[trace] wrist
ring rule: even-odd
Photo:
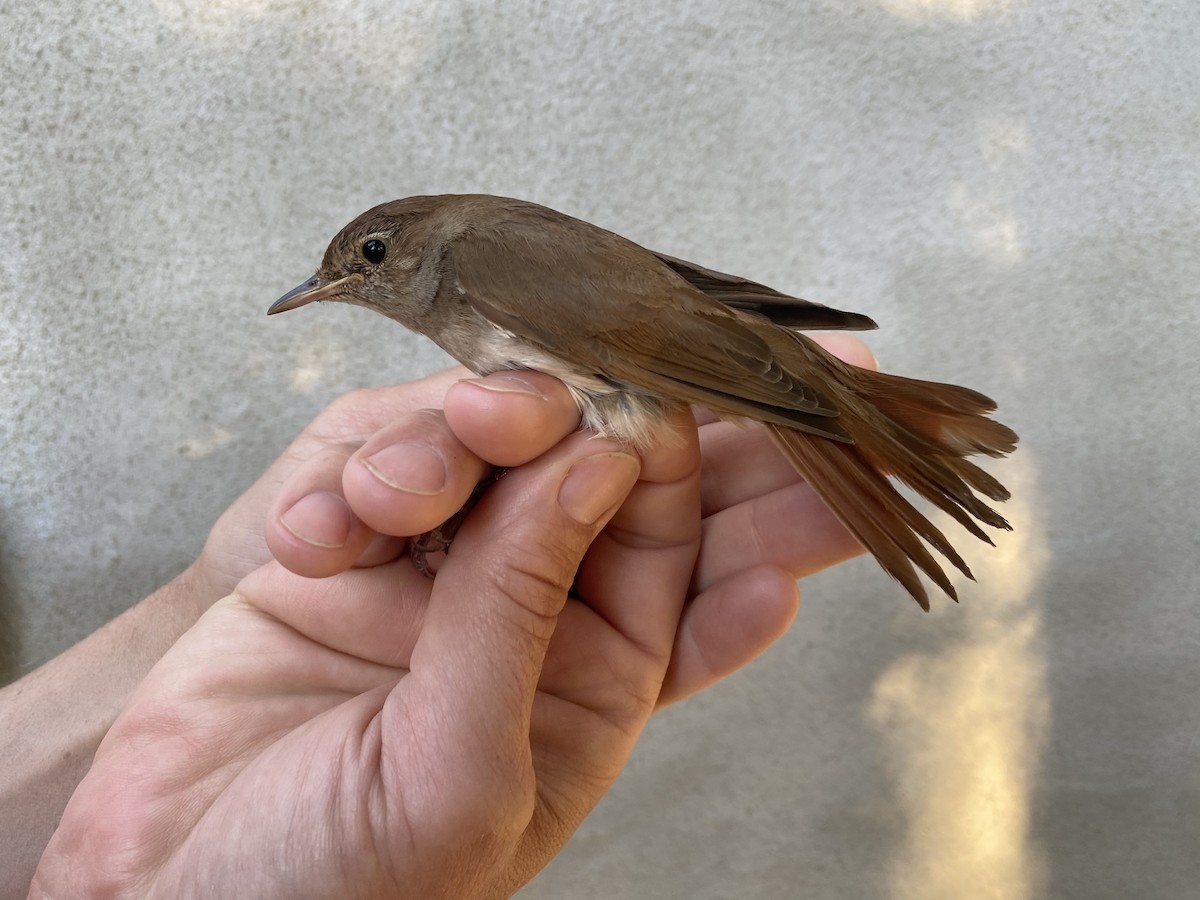
[[[0,756],[8,765],[0,780],[0,806],[6,813],[0,820],[0,847],[5,847],[5,865],[0,867],[0,897],[24,896],[36,864],[73,791],[88,770],[95,749],[136,686],[156,662],[217,598],[216,587],[202,565],[195,563],[176,578],[56,658],[3,690],[0,708]]]
[[[172,617],[183,626],[175,637],[187,630],[204,612],[218,600],[232,592],[238,580],[226,573],[213,562],[207,547],[193,562],[173,579],[149,597],[142,603],[160,603],[172,609]]]

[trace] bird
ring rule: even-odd
[[[317,273],[270,304],[271,315],[319,301],[336,301],[369,308],[432,340],[478,376],[522,367],[548,373],[564,382],[580,408],[582,426],[642,450],[669,438],[669,414],[690,404],[706,407],[722,419],[756,422],[855,538],[926,612],[931,604],[920,571],[951,599],[959,600],[944,561],[974,581],[973,573],[948,539],[892,482],[902,482],[988,545],[994,542],[980,525],[1008,531],[1012,526],[982,498],[1002,502],[1011,496],[999,480],[967,458],[979,454],[1000,458],[1016,449],[1016,432],[988,416],[997,406],[989,397],[968,388],[878,372],[842,362],[802,332],[809,330],[866,330],[878,327],[870,317],[800,299],[755,282],[651,250],[615,233],[536,203],[482,194],[413,196],[380,204],[356,217],[331,239]]]

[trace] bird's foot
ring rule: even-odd
[[[409,547],[410,556],[415,567],[426,577],[433,578],[436,573],[437,566],[432,565],[429,557],[444,554],[449,550],[453,539],[463,522],[479,501],[488,488],[506,474],[508,470],[501,467],[477,484],[463,506],[452,516],[438,527],[411,539]]]

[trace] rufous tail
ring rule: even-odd
[[[895,577],[926,611],[930,602],[916,569],[925,572],[946,594],[957,601],[955,588],[929,548],[933,548],[968,578],[974,578],[965,562],[944,535],[896,489],[887,476],[894,476],[955,519],[975,537],[993,543],[979,524],[1011,531],[1009,523],[975,494],[1001,502],[1010,496],[1005,486],[965,457],[976,454],[1003,456],[1016,448],[1017,434],[987,416],[996,406],[987,396],[959,386],[915,380],[854,367],[828,357],[829,392],[846,414],[837,417],[854,443],[834,441],[775,425],[767,425],[777,445],[861,544]]]

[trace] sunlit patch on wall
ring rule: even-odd
[[[956,182],[951,186],[947,200],[947,205],[951,213],[964,230],[968,233],[976,250],[992,262],[1007,264],[1020,262],[1024,256],[1020,224],[1017,218],[1011,211],[1005,198],[985,189],[973,188],[962,182]]]
[[[968,235],[977,252],[993,263],[1004,265],[1016,264],[1024,259],[1022,226],[1016,211],[1024,189],[1030,140],[1025,117],[1018,115],[988,114],[980,117],[976,124],[976,145],[983,167],[970,181],[959,179],[950,184],[946,200],[948,210],[957,223]]]
[[[952,616],[961,619],[955,637],[935,650],[903,656],[885,670],[874,687],[868,715],[881,734],[904,823],[904,834],[889,867],[891,896],[898,898],[1001,898],[1019,900],[1040,896],[1045,874],[1044,858],[1030,838],[1030,805],[1049,715],[1037,588],[1048,561],[1044,531],[1031,499],[1037,496],[1031,456],[1025,449],[1003,464],[1005,478],[1015,495],[1005,508],[1015,532],[997,540],[997,550],[973,555],[971,562],[980,583],[960,589],[967,608],[943,608],[921,626],[950,629]]]
[[[971,23],[1002,15],[1018,5],[1017,0],[880,0],[880,5],[885,11],[905,20],[914,22],[945,21]]]
[[[310,393],[322,383],[331,369],[335,370],[341,365],[343,358],[342,345],[326,340],[313,340],[310,335],[307,341],[294,347],[292,355],[293,361],[289,375],[289,383],[293,392],[304,394]]]
[[[235,435],[226,429],[215,426],[211,426],[206,430],[187,439],[178,449],[180,455],[190,459],[201,459],[207,457],[234,440]]]
[[[976,125],[978,144],[985,163],[991,171],[1000,171],[1017,164],[1023,166],[1030,149],[1030,137],[1026,118],[1021,115],[1001,115],[993,114],[981,116]]]
[[[192,3],[181,0],[151,0],[163,20],[185,28],[198,37],[217,38],[234,29],[240,28],[263,18],[270,13],[274,4],[273,0],[210,0],[204,3]]]

